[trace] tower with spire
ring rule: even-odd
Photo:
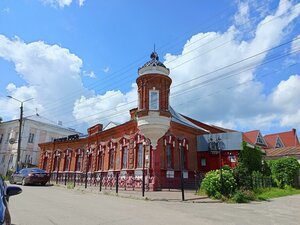
[[[138,128],[145,136],[151,140],[152,149],[156,149],[158,139],[162,137],[166,133],[170,127],[171,118],[171,114],[169,110],[169,100],[170,86],[172,82],[171,78],[169,76],[170,71],[163,63],[159,61],[159,57],[157,53],[153,51],[150,56],[151,60],[147,62],[141,67],[138,70],[138,74],[139,76],[136,81],[138,88],[138,99],[137,122]]]

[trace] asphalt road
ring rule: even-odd
[[[37,186],[24,186],[23,193],[10,199],[10,209],[12,216],[12,223],[15,225],[104,225],[133,225],[137,224],[150,225],[186,225],[203,224],[208,225],[212,224],[216,225],[221,224],[260,224],[265,225],[272,224],[289,225],[300,225],[300,195],[291,196],[277,199],[267,202],[256,202],[249,204],[202,203],[169,202],[163,201],[150,201],[125,198],[100,194],[83,192],[52,186],[41,187]]]

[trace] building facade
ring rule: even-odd
[[[152,52],[150,61],[144,64],[138,71],[138,77],[136,81],[138,88],[138,106],[130,111],[130,120],[125,123],[118,125],[111,123],[104,128],[101,123],[89,128],[87,138],[62,138],[46,143],[40,144],[41,152],[39,166],[56,175],[57,180],[60,174],[65,174],[64,178],[74,177],[75,182],[81,179],[82,174],[86,174],[90,183],[95,184],[104,183],[117,175],[120,179],[120,186],[132,185],[133,181],[135,187],[141,187],[143,174],[146,178],[146,184],[150,190],[159,190],[170,186],[179,188],[181,176],[186,184],[194,185],[195,175],[208,170],[207,166],[199,164],[207,159],[207,165],[211,158],[215,162],[209,169],[216,169],[227,162],[229,154],[227,149],[223,149],[222,153],[216,157],[217,148],[213,154],[211,150],[205,153],[199,151],[198,137],[204,135],[230,132],[222,129],[199,122],[175,112],[169,103],[170,88],[172,81],[169,75],[170,71],[159,60],[157,53]],[[230,151],[230,156],[236,156],[236,151]]]
[[[29,164],[38,166],[39,155],[40,149],[38,144],[41,143],[54,140],[56,138],[78,133],[73,130],[67,129],[60,126],[44,122],[40,118],[32,119],[27,118],[23,118],[21,138],[20,155],[20,161],[21,167]],[[18,144],[19,130],[19,120],[11,120],[13,121],[2,122],[0,125],[0,174],[5,175],[8,170],[15,170],[17,155]]]

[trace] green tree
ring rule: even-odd
[[[248,145],[245,141],[242,144],[242,149],[239,154],[237,167],[234,169],[234,173],[237,184],[240,189],[253,189],[252,184],[252,175],[254,171],[258,171],[261,172],[262,170],[262,152],[260,148],[256,146],[253,147]]]
[[[279,188],[283,188],[287,185],[295,187],[297,186],[297,181],[299,174],[300,165],[296,158],[290,157],[286,157],[288,158],[282,158],[270,161],[269,162],[270,168],[271,166],[272,176],[276,183]]]

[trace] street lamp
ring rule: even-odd
[[[179,155],[180,161],[179,159],[180,164],[180,168],[181,172],[180,173],[181,187],[182,197],[182,201],[186,200],[185,199],[184,192],[184,182],[183,178],[184,180],[183,175],[183,154],[182,150],[183,150],[182,144],[182,140],[178,139],[179,145]]]
[[[23,103],[29,101],[33,99],[33,98],[28,99],[23,101],[17,99],[11,96],[7,96],[7,97],[17,101],[21,103],[20,110],[19,128],[18,141],[17,152],[16,167],[15,165],[16,171],[19,171],[20,158],[21,144],[21,134],[22,130],[23,114]]]

